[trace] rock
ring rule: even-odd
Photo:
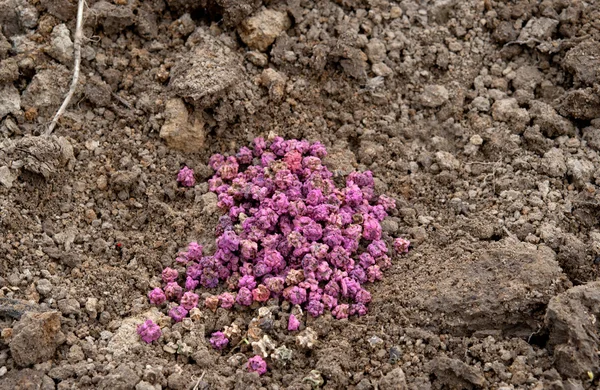
[[[512,41],[515,41],[519,35],[517,30],[515,29],[514,24],[509,21],[501,21],[493,32],[492,37],[497,43],[501,44],[505,44]]]
[[[25,0],[0,0],[0,31],[7,37],[24,34],[28,31],[25,29],[32,29],[37,25],[38,15],[36,8],[27,1]]]
[[[142,7],[139,8],[136,20],[136,27],[139,35],[146,39],[150,40],[155,38],[158,33],[157,14],[151,10],[151,6],[146,4],[142,3]]]
[[[557,148],[553,148],[545,153],[541,161],[540,168],[541,172],[548,175],[552,177],[562,177],[567,173],[567,168],[563,151]]]
[[[0,87],[0,119],[4,118],[7,114],[16,114],[21,108],[21,100],[20,95],[18,89],[11,84],[6,84]]]
[[[112,88],[97,75],[90,76],[85,86],[84,93],[86,98],[93,104],[99,107],[109,107],[112,100]]]
[[[165,108],[165,121],[160,132],[160,137],[164,139],[169,147],[180,150],[184,152],[197,152],[204,149],[205,136],[204,125],[204,121],[199,113],[194,113],[190,116],[182,99],[175,98],[167,101]]]
[[[9,51],[12,47],[12,45],[10,44],[6,38],[2,33],[2,29],[0,27],[0,59],[4,59],[6,58]]]
[[[479,96],[474,99],[471,103],[471,107],[476,110],[482,112],[488,112],[490,109],[490,102],[488,98],[481,96]]]
[[[203,205],[203,213],[205,213],[208,215],[218,212],[218,208],[217,204],[218,202],[218,198],[216,194],[212,192],[207,192],[201,196],[202,201]]]
[[[261,78],[261,84],[269,89],[269,95],[272,99],[276,101],[280,101],[284,96],[285,90],[286,79],[284,75],[271,68],[268,68],[262,71]]]
[[[354,78],[361,80],[366,78],[366,72],[368,68],[367,55],[361,50],[356,48],[348,47],[344,52],[344,58],[340,60],[340,64],[342,67],[345,73]]]
[[[547,308],[545,322],[549,332],[548,345],[553,354],[556,368],[563,376],[570,378],[587,378],[588,372],[595,372],[600,364],[600,360],[597,351],[600,340],[597,330],[596,318],[600,315],[600,282],[596,281],[572,288],[565,292],[551,299]]]
[[[442,105],[448,101],[449,95],[447,90],[444,86],[440,85],[426,85],[419,99],[420,103],[424,106],[433,108],[438,107]]]
[[[66,21],[74,20],[76,16],[77,4],[76,2],[68,0],[40,0],[42,7],[46,9],[48,13],[58,18],[63,21],[68,22]]]
[[[60,24],[55,26],[51,35],[51,42],[50,47],[47,51],[49,55],[63,64],[68,65],[73,62],[73,42],[71,39],[69,30],[65,24]]]
[[[36,288],[39,294],[43,296],[45,296],[49,295],[53,288],[53,287],[50,281],[46,279],[39,279],[36,284]]]
[[[588,146],[597,151],[600,151],[600,128],[599,128],[593,126],[589,126],[582,129],[583,138],[586,140]]]
[[[0,83],[11,83],[15,81],[19,78],[19,69],[18,64],[15,58],[9,58],[4,60],[0,61]],[[1,54],[0,58],[2,58]],[[19,98],[20,101],[20,95]]]
[[[68,69],[62,65],[57,66],[41,70],[34,76],[31,82],[23,93],[21,102],[25,111],[33,107],[38,110],[40,116],[51,118],[62,102],[71,82],[71,75]],[[78,99],[75,96],[73,100]]]
[[[10,169],[10,168],[6,166],[2,166],[1,168],[0,166],[0,184],[10,189],[12,186],[14,181],[17,177]]]
[[[85,359],[85,356],[83,350],[79,345],[76,344],[71,346],[67,355],[67,359],[72,363],[76,363],[81,361]]]
[[[96,318],[97,315],[99,302],[97,298],[93,297],[91,297],[86,300],[85,309],[88,314],[91,318]]]
[[[246,53],[246,59],[252,63],[253,64],[260,67],[264,67],[268,65],[268,56],[265,54],[260,52],[254,51],[249,51],[251,52]]]
[[[242,41],[251,48],[265,52],[268,47],[272,44],[279,35],[291,26],[291,22],[287,14],[269,9],[265,9],[241,22],[238,28],[238,33]]]
[[[386,57],[386,47],[384,42],[376,38],[372,38],[367,45],[365,51],[367,56],[369,60],[372,64],[381,63]]]
[[[75,299],[62,299],[58,301],[58,307],[61,312],[66,316],[66,315],[75,314],[79,314],[80,309],[80,305],[78,301]]]
[[[494,120],[499,121],[506,122],[523,127],[530,121],[530,117],[526,109],[520,108],[516,99],[514,98],[508,98],[504,99],[498,100],[492,105],[492,116]]]
[[[116,359],[126,358],[129,355],[133,354],[136,346],[139,346],[142,342],[136,330],[138,325],[144,322],[148,319],[152,320],[156,323],[161,324],[160,320],[164,317],[155,306],[153,308],[146,312],[134,317],[129,317],[124,319],[119,327],[108,343],[108,348]]]
[[[20,370],[14,369],[0,380],[0,390],[27,390],[42,389],[44,374],[43,372],[28,368]]]
[[[525,65],[518,68],[515,73],[515,77],[512,81],[513,88],[516,90],[521,90],[532,91],[539,85],[543,78],[542,74],[537,67]]]
[[[29,136],[14,140],[8,139],[0,143],[0,163],[11,161],[11,167],[14,169],[23,169],[35,173],[40,174],[46,178],[50,177],[58,168],[64,166],[69,160],[73,158],[73,149],[69,142],[63,137],[38,137]]]
[[[460,163],[451,153],[443,151],[439,151],[435,153],[436,161],[440,167],[445,170],[455,170],[460,167]]]
[[[139,376],[129,367],[124,363],[116,368],[112,373],[102,378],[98,384],[98,390],[134,390],[136,385],[140,380]]]
[[[536,18],[534,17],[529,20],[526,25],[521,31],[518,40],[522,42],[526,42],[531,40],[535,40],[542,41],[550,40],[558,25],[559,21],[552,19],[543,17],[541,18]]]
[[[136,20],[136,16],[135,15],[129,6],[123,6],[115,5],[103,0],[101,0],[93,5],[91,9],[95,16],[97,23],[103,27],[104,32],[108,35],[117,34],[127,27],[134,24]]]
[[[197,29],[187,40],[199,41],[198,46],[191,53],[187,53],[176,63],[171,72],[170,88],[179,96],[191,101],[201,107],[210,106],[232,86],[237,84],[243,77],[244,71],[241,67],[243,61],[240,55],[234,52],[222,43],[209,35],[201,29]]]
[[[595,88],[588,88],[575,90],[567,92],[561,100],[558,106],[557,110],[561,115],[583,120],[591,120],[596,118],[600,118],[600,87],[596,86]]]
[[[379,389],[384,390],[407,390],[408,388],[405,375],[403,371],[400,367],[396,367],[385,375],[379,382]]]
[[[529,113],[533,119],[534,125],[538,125],[541,131],[548,137],[555,137],[565,135],[575,135],[575,128],[571,122],[558,114],[553,107],[543,102],[533,100],[529,102],[530,108]]]
[[[393,70],[388,66],[384,63],[377,63],[372,65],[372,70],[373,72],[376,76],[387,77],[393,74]]]
[[[145,381],[141,381],[135,386],[135,390],[156,390],[156,388],[150,383]]]
[[[25,313],[13,328],[13,335],[9,344],[11,354],[17,365],[22,366],[26,366],[42,362],[51,359],[55,352],[60,335],[60,314],[55,311],[51,312],[37,313],[29,312]]]
[[[564,58],[563,65],[565,69],[574,75],[575,80],[583,84],[592,85],[600,80],[600,42],[589,40],[581,43],[569,50]]]
[[[567,159],[566,165],[567,169],[567,175],[572,178],[573,182],[578,186],[581,187],[588,183],[592,177],[596,168],[592,162],[584,158],[578,158],[572,157]]]
[[[483,387],[487,382],[480,369],[470,366],[459,360],[445,357],[439,357],[441,358],[436,358],[428,364],[427,370],[436,376],[437,380],[442,384],[450,388],[473,389]]]
[[[453,272],[441,278],[416,275],[414,296],[407,304],[421,308],[432,316],[427,323],[437,323],[444,329],[451,328],[455,334],[471,331],[497,329],[513,334],[535,331],[538,327],[534,314],[564,287],[561,281],[563,274],[552,250],[542,245],[537,247],[510,239],[488,244],[488,248],[480,251],[459,264],[453,264]],[[387,306],[380,310],[388,310]]]

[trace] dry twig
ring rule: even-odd
[[[45,133],[46,137],[50,135],[67,108],[76,89],[79,79],[81,59],[81,45],[83,34],[82,30],[83,28],[83,9],[85,1],[83,0],[78,0],[78,6],[75,35],[74,36],[74,65],[73,76],[70,88],[64,100]]]

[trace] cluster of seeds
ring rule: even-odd
[[[322,162],[327,153],[323,144],[275,137],[269,144],[262,138],[255,138],[252,149],[243,146],[235,156],[212,155],[208,163],[216,173],[209,181],[209,189],[218,195],[218,206],[223,212],[216,229],[216,252],[210,256],[204,255],[202,246],[195,242],[190,243],[186,251],[179,254],[176,261],[186,267],[184,282],[175,268],[165,268],[162,273],[164,288],[156,288],[149,293],[150,302],[159,306],[168,301],[180,303],[168,312],[175,321],[180,321],[198,304],[199,296],[194,291],[199,287],[214,288],[224,281],[230,292],[206,298],[204,305],[214,311],[218,307],[229,309],[235,305],[248,306],[274,298],[280,298],[302,307],[314,318],[329,310],[336,319],[365,314],[372,295],[364,288],[365,283],[381,280],[383,271],[391,266],[388,247],[382,238],[381,222],[395,206],[395,201],[387,196],[375,194],[372,172],[354,172],[347,176],[345,188],[337,188],[333,180],[333,175]],[[193,171],[186,167],[179,172],[177,180],[184,186],[194,186]],[[220,331],[209,340],[215,349],[223,349],[229,341]],[[392,245],[398,253],[407,253],[410,242],[397,237]],[[291,330],[298,328],[295,317],[289,326]]]

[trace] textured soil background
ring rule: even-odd
[[[81,82],[71,106],[50,139],[37,136],[46,129],[71,82],[75,0],[0,0],[0,379],[0,389],[313,389],[585,389],[598,387],[600,282],[596,282],[600,257],[600,3],[593,0],[411,0],[397,1],[125,0],[87,1]],[[303,315],[300,340],[286,329],[290,306],[271,304],[269,315],[253,322],[285,352],[268,357],[269,371],[262,378],[243,368],[254,347],[242,342],[219,353],[208,346],[207,334],[237,324],[241,340],[259,309],[203,311],[191,321],[170,326],[169,318],[148,304],[146,291],[160,284],[160,272],[191,239],[214,249],[214,227],[219,216],[215,195],[208,192],[209,155],[232,153],[255,137],[275,135],[323,142],[329,149],[328,165],[340,179],[353,170],[373,170],[378,191],[395,197],[399,209],[383,223],[386,235],[408,237],[414,246],[407,256],[395,258],[383,281],[369,287],[373,297],[368,316],[337,321],[328,314],[315,319]],[[164,336],[152,345],[140,342],[134,326],[150,316],[163,326]],[[174,177],[183,164],[195,169],[198,184],[192,190],[178,187]]]

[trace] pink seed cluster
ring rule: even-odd
[[[179,172],[177,177],[177,181],[183,186],[187,187],[191,187],[195,185],[194,171],[186,166],[182,168]]]
[[[160,327],[151,320],[149,319],[144,322],[144,323],[137,326],[137,332],[141,339],[147,343],[151,343],[154,341],[159,339],[162,333]]]
[[[245,306],[275,298],[280,298],[301,306],[314,318],[328,310],[338,319],[365,314],[372,295],[363,287],[366,283],[382,280],[382,271],[391,266],[387,245],[382,238],[381,222],[395,206],[395,201],[387,196],[375,194],[372,172],[354,172],[347,176],[345,188],[337,188],[333,180],[333,175],[321,160],[328,153],[322,144],[276,137],[271,143],[256,137],[252,149],[243,146],[235,156],[212,155],[208,163],[216,173],[209,181],[209,190],[217,194],[219,207],[224,213],[216,228],[216,252],[211,256],[204,256],[202,246],[195,242],[190,243],[186,252],[180,253],[175,262],[186,267],[184,279],[176,269],[166,267],[162,274],[164,286],[150,291],[149,300],[158,306],[169,300],[180,303],[168,313],[176,321],[180,321],[198,302],[198,295],[193,292],[197,287],[214,288],[222,281],[233,291],[206,298],[203,305],[215,311],[219,307],[230,308],[235,304]],[[393,247],[402,254],[408,250],[409,241],[397,238]],[[293,329],[299,326],[291,319],[289,326]],[[216,338],[214,345],[221,344]]]
[[[260,375],[263,375],[267,370],[267,365],[263,358],[259,355],[255,355],[255,356],[249,359],[247,365],[247,367],[248,371],[252,372],[256,372]]]

